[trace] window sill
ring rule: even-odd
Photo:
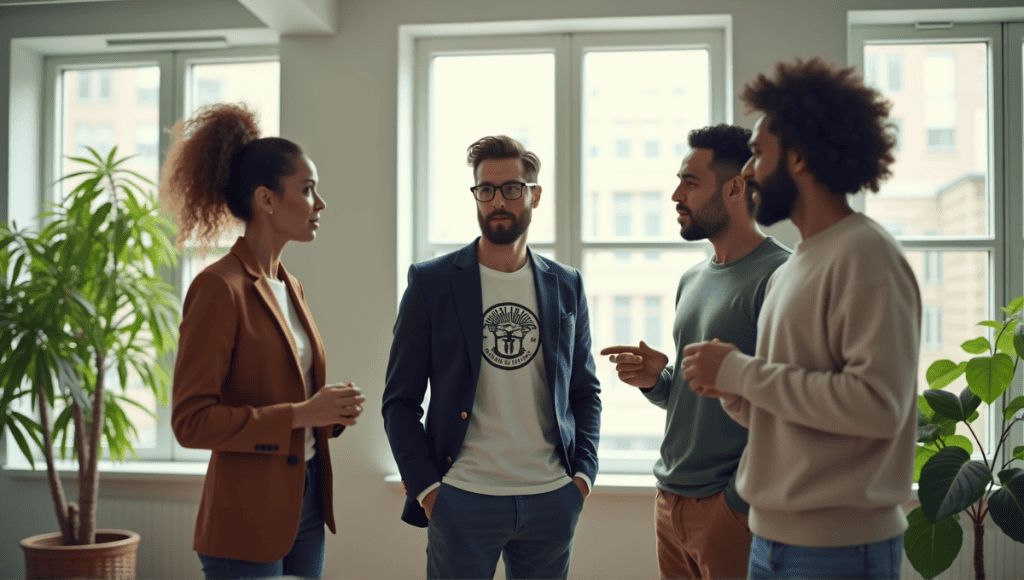
[[[645,497],[652,497],[656,492],[656,478],[650,474],[599,474],[598,480],[593,491],[597,495]],[[403,491],[400,475],[396,474],[390,474],[384,477],[385,486],[389,489]],[[918,483],[914,482],[912,486],[911,498],[904,504],[904,508],[908,511],[920,505],[918,497]]]
[[[208,465],[208,461],[196,462],[179,461],[175,462],[145,461],[114,462],[103,460],[98,465],[101,480],[111,481],[182,482],[200,482],[204,480]],[[37,462],[35,470],[27,461],[12,461],[0,468],[0,472],[10,478],[18,480],[44,480],[48,477],[45,462]],[[56,469],[63,480],[76,480],[78,476],[78,466],[76,461],[56,460]]]
[[[656,480],[652,474],[599,474],[592,494],[603,495],[633,496],[640,497],[653,497],[656,490],[655,484]],[[384,477],[385,486],[402,492],[403,488],[399,474],[391,474]]]

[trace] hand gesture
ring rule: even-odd
[[[667,355],[651,348],[642,340],[638,347],[626,346],[608,347],[600,351],[600,355],[611,355],[609,358],[610,362],[615,363],[619,379],[629,385],[641,388],[651,388],[656,385],[662,371],[669,362]]]
[[[684,349],[682,363],[684,369],[683,378],[689,381],[689,386],[692,391],[701,396],[731,400],[739,396],[717,389],[717,380],[721,364],[724,359],[728,354],[737,349],[733,344],[720,342],[717,338],[709,342],[703,342],[688,344]]]
[[[356,425],[356,419],[362,412],[361,405],[365,400],[360,390],[352,383],[343,384],[327,385],[316,392],[311,398],[304,402],[295,404],[292,427],[324,427],[339,424],[346,426]]]

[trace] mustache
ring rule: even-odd
[[[760,191],[761,189],[760,185],[755,181],[752,178],[751,180],[747,180],[746,184],[747,188],[748,188],[753,191]]]
[[[676,207],[678,213],[679,212],[685,212],[692,215],[692,211],[686,206],[680,203],[678,203]]]
[[[487,215],[485,219],[490,220],[496,217],[506,217],[514,221],[516,217],[512,213],[505,210],[495,210]]]

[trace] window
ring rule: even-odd
[[[944,46],[957,52],[929,51],[924,54],[923,63],[924,93],[924,122],[927,132],[927,151],[933,154],[945,154],[954,152],[956,144],[957,106],[956,95],[957,82],[956,75],[957,56],[963,59],[969,58],[967,53],[972,51],[959,45]],[[984,50],[984,46],[976,43],[974,51]]]
[[[1021,59],[1010,65],[993,55],[1016,53],[1020,59],[1023,34],[1011,35],[1011,25],[955,23],[949,30],[913,31],[904,26],[858,26],[851,29],[855,59],[867,69],[871,54],[899,54],[905,76],[898,94],[885,87],[901,139],[901,153],[892,167],[893,176],[882,184],[880,193],[854,196],[855,203],[899,238],[920,286],[923,306],[922,347],[918,383],[920,393],[928,389],[927,368],[938,359],[967,360],[959,344],[989,330],[974,325],[981,320],[1001,318],[999,308],[1012,298],[1024,294],[1024,223],[1021,191],[1022,153]],[[988,451],[994,450],[989,414],[996,411],[982,404],[979,420],[972,425]],[[967,382],[962,377],[945,389],[958,395]],[[998,114],[997,103],[1015,119],[1009,123]],[[1019,378],[1008,393],[1012,397],[1022,394]],[[913,134],[923,128],[926,141],[920,145]],[[1014,37],[1015,51],[1003,48]],[[1002,128],[994,130],[991,118]]]
[[[75,156],[85,157],[89,155],[89,147],[95,147],[92,135],[92,126],[85,124],[77,124],[75,127],[73,141],[70,145],[69,150],[73,152]]]
[[[616,156],[621,159],[622,158],[628,158],[631,153],[630,145],[632,145],[628,139],[616,139]]]
[[[646,237],[657,238],[661,236],[661,224],[666,214],[666,207],[668,204],[662,202],[662,194],[656,190],[649,192],[645,192],[643,197],[644,201],[644,234]]]
[[[594,352],[606,410],[602,415],[601,454],[602,470],[649,473],[663,438],[664,412],[621,384],[607,360],[596,355],[602,347],[644,341],[672,351],[671,322],[679,276],[691,266],[710,257],[709,242],[681,243],[672,195],[679,159],[685,152],[685,135],[692,129],[727,120],[723,29],[661,32],[581,33],[523,36],[426,37],[415,40],[409,116],[413,128],[408,149],[408,202],[411,223],[408,261],[399,267],[458,249],[480,234],[467,188],[473,181],[464,159],[467,146],[484,135],[513,134],[521,126],[531,127],[532,149],[540,158],[544,203],[534,211],[529,244],[537,251],[549,249],[556,259],[581,270],[589,303]],[[517,92],[512,101],[497,93],[485,104],[465,88],[498,68],[515,77],[530,78],[531,92]],[[675,148],[678,159],[666,159],[662,143]],[[677,91],[681,77],[687,78],[686,91]]]
[[[925,260],[924,263],[924,283],[933,286],[941,285],[942,281],[942,252],[928,251],[924,253]]]
[[[221,79],[211,78],[197,78],[195,83],[196,91],[196,106],[199,107],[214,103],[221,102],[222,86]]]
[[[614,335],[616,344],[624,345],[628,345],[632,344],[632,318],[631,306],[632,300],[630,296],[614,296]]]
[[[614,197],[615,233],[615,237],[629,237],[632,232],[632,194],[628,192],[615,192]]]
[[[646,296],[644,299],[644,337],[651,337],[648,344],[653,348],[662,350],[663,346],[661,343],[663,333],[662,326],[663,320],[665,315],[662,310],[662,296]]]
[[[95,133],[95,147],[98,153],[105,156],[110,153],[114,145],[114,126],[108,123],[102,123],[96,126]]]
[[[893,131],[896,141],[895,152],[898,153],[902,151],[903,147],[903,119],[898,117],[894,117],[890,119],[893,124]]]
[[[57,137],[43,140],[54,144],[44,161],[49,183],[77,168],[67,156],[83,154],[90,145],[103,155],[117,145],[120,155],[135,155],[127,162],[130,168],[157,183],[163,127],[170,127],[176,119],[189,116],[194,109],[194,96],[199,90],[195,81],[198,77],[217,79],[222,85],[221,98],[235,102],[244,101],[259,112],[263,131],[270,136],[279,133],[279,73],[275,49],[245,49],[202,54],[180,53],[162,53],[99,55],[92,58],[51,58],[46,60],[47,99],[54,103],[53,114],[48,114],[44,130]],[[126,409],[139,431],[136,449],[141,460],[202,460],[210,456],[208,451],[185,449],[178,446],[171,431],[169,407],[159,405],[152,393],[142,388],[140,379],[130,371],[125,389],[128,395],[158,415],[155,420],[142,410]],[[182,295],[197,272],[223,255],[226,249],[222,247],[201,260],[188,249],[180,258],[178,270],[170,273],[175,284],[183,288]],[[61,183],[45,194],[46,201],[61,199],[67,188],[75,185],[69,181]],[[168,371],[173,363],[173,353],[164,362]],[[166,103],[178,103],[179,108],[167,107]],[[99,108],[94,104],[104,102],[110,106]]]
[[[887,88],[890,93],[898,92],[902,90],[903,78],[903,63],[902,56],[899,52],[886,55],[887,73]]]
[[[135,133],[136,152],[140,159],[149,159],[156,160],[158,153],[158,144],[159,130],[155,123],[146,123],[137,126]]]
[[[877,87],[878,83],[877,77],[878,77],[877,71],[878,55],[876,52],[871,52],[864,55],[864,78],[866,84]]]
[[[92,77],[91,72],[74,73],[69,80],[73,82],[72,79],[77,80],[77,100],[81,103],[89,103],[92,99]]]
[[[157,103],[159,96],[159,74],[160,72],[158,68],[148,68],[137,72],[139,73],[134,77],[137,95],[137,102],[139,106],[151,106]]]
[[[938,350],[942,348],[942,307],[935,305],[926,305],[923,307],[922,340],[922,350]]]
[[[113,71],[106,69],[98,70],[97,100],[101,103],[110,103],[112,98],[113,90]]]

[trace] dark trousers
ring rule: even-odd
[[[556,490],[542,494],[511,496],[492,496],[473,493],[442,483],[437,495],[428,527],[427,576],[430,580],[451,579],[493,579],[499,556],[504,559],[507,579],[565,579],[568,573],[573,537],[584,499],[575,484],[571,482]]]

